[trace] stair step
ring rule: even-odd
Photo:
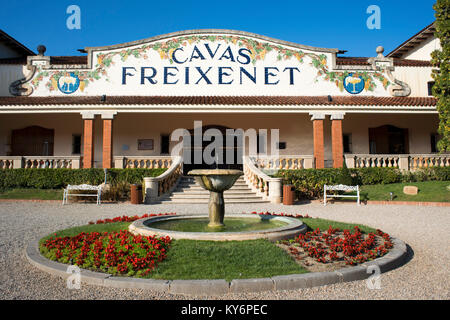
[[[191,191],[203,190],[208,191],[199,186],[195,186],[195,185],[193,186],[189,186],[185,187],[177,186],[175,190],[177,191],[180,190],[193,190]],[[240,190],[245,191],[250,190],[252,189],[247,186],[233,186],[230,190]]]
[[[188,203],[208,204],[210,196],[209,191],[205,190],[197,183],[193,177],[185,177],[187,176],[181,178],[176,188],[169,194],[165,195],[160,199],[159,203],[183,203],[190,204]],[[226,204],[239,203],[269,203],[269,201],[253,192],[242,176],[235,183],[232,188],[224,192],[224,197]]]
[[[195,186],[199,186],[200,188],[200,185],[195,183],[189,183],[182,182],[178,183],[178,186],[184,187]],[[248,186],[247,183],[243,182],[237,182],[232,186]]]
[[[183,198],[184,199],[208,199],[210,198],[209,194],[203,194],[205,195],[199,194],[195,195],[189,194],[176,194],[178,195],[174,195],[170,196],[170,199],[175,199],[175,198],[179,199]],[[237,194],[239,195],[228,194],[224,194],[224,199],[262,199],[262,197],[254,194],[252,195],[243,195]]]
[[[191,204],[208,204],[209,200],[205,199],[173,199],[167,200],[163,199],[158,203],[170,203]],[[269,201],[261,199],[260,200],[252,199],[231,199],[227,200],[225,205],[229,204],[250,203],[269,203]]]
[[[186,194],[193,195],[208,195],[209,197],[209,191],[201,190],[195,190],[191,191],[191,190],[188,191],[184,189],[182,190],[176,190],[172,192],[172,195]],[[226,191],[225,190],[224,195],[234,194],[233,195],[237,194],[244,195],[254,195],[255,193],[250,190],[235,190],[231,189]]]

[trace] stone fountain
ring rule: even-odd
[[[200,170],[193,170],[187,173],[189,175],[194,176],[195,180],[200,186],[210,192],[209,206],[209,227],[220,227],[224,226],[225,205],[224,200],[223,192],[231,188],[239,177],[243,175],[243,171],[238,170],[218,169],[202,169]]]
[[[203,222],[197,220],[204,219],[204,215],[196,213],[192,215],[183,215],[159,216],[137,220],[132,223],[129,227],[129,231],[134,234],[138,234],[148,236],[169,237],[173,239],[207,240],[212,241],[218,241],[233,240],[238,241],[259,239],[263,238],[273,241],[284,239],[289,239],[297,236],[301,233],[306,232],[307,228],[299,219],[281,216],[272,216],[241,214],[233,214],[228,217],[231,220],[243,220],[243,226],[248,223],[248,219],[253,220],[257,223],[266,223],[271,220],[278,225],[270,229],[262,227],[256,230],[231,232],[226,231],[227,226],[224,225],[225,206],[223,192],[231,188],[240,176],[244,174],[241,170],[215,169],[191,170],[188,175],[193,176],[200,186],[210,192],[209,207],[209,221],[207,227],[211,230],[199,232],[177,231],[172,224],[197,221],[193,223],[201,226]],[[169,225],[162,226],[158,223],[168,223]]]

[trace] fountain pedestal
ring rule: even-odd
[[[217,169],[208,169],[206,170],[192,170],[187,174],[195,177],[195,179],[200,186],[206,190],[210,191],[209,208],[209,227],[219,227],[224,226],[225,205],[224,201],[223,192],[231,188],[239,177],[245,174],[239,170]]]
[[[208,206],[209,210],[209,219],[210,221],[208,225],[210,227],[219,227],[224,226],[224,222],[225,206],[224,201],[223,192],[218,192],[210,191],[210,197]]]

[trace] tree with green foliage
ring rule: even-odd
[[[439,150],[444,151],[450,151],[450,99],[449,95],[450,91],[450,77],[449,79],[450,64],[450,0],[437,0],[433,7],[436,12],[435,13],[436,20],[435,25],[436,31],[435,35],[440,41],[442,49],[432,52],[432,65],[438,68],[433,70],[432,76],[435,81],[433,88],[433,95],[438,99],[437,106],[440,120],[438,132],[441,134],[442,138],[438,143]]]

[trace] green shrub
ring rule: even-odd
[[[281,170],[277,173],[277,177],[283,178],[284,184],[290,184],[294,186],[297,194],[300,199],[312,199],[321,196],[325,184],[331,185],[334,184],[338,184],[339,173],[340,169],[305,169],[301,170]]]
[[[396,168],[368,168],[348,169],[344,167],[340,169],[313,169],[291,170],[280,170],[275,176],[283,179],[283,184],[290,184],[294,186],[299,199],[311,199],[323,196],[323,188],[325,184],[330,185],[340,184],[351,185],[365,185],[388,184],[404,182],[417,182],[437,180],[440,181],[450,181],[450,167],[434,167],[426,168],[412,172],[403,172]]]
[[[4,169],[0,171],[0,190],[19,188],[54,189],[64,188],[69,184],[73,185],[86,184],[98,185],[104,182],[104,173],[103,169],[12,169]],[[112,184],[117,184],[121,182],[126,182],[130,184],[137,183],[142,183],[144,177],[153,177],[161,175],[166,169],[108,169],[107,174],[107,181]]]
[[[402,173],[399,169],[393,168],[361,168],[356,170],[358,179],[357,180],[357,184],[362,185],[387,184],[401,182],[402,177]]]

